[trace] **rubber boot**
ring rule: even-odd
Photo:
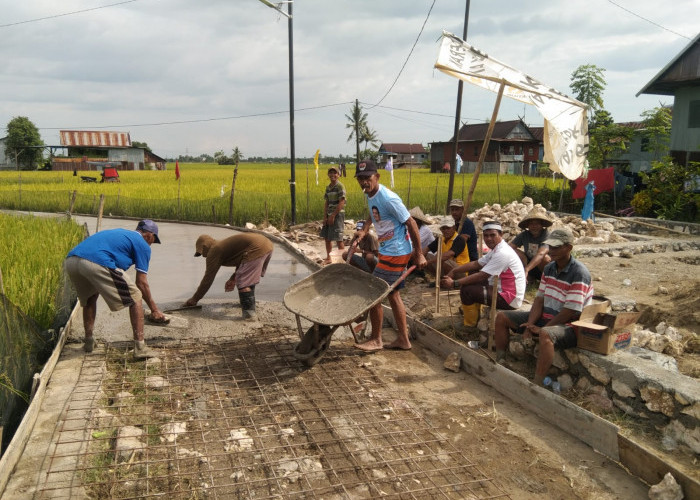
[[[255,302],[255,298],[254,291],[252,288],[251,291],[245,292],[239,291],[239,296],[242,309],[242,315],[244,319],[256,319]]]
[[[89,337],[85,337],[84,339],[83,350],[88,353],[90,353],[93,351],[95,343],[93,335]]]
[[[477,325],[479,318],[481,304],[476,303],[469,305],[462,305],[463,317],[463,322],[464,326],[470,327],[474,327]]]
[[[147,346],[146,347],[145,341],[136,341],[135,339],[134,344],[133,358],[138,360],[152,358],[157,356],[157,353],[153,351]]]

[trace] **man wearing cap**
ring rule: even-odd
[[[237,287],[242,310],[243,319],[256,319],[255,287],[264,276],[273,251],[273,245],[269,239],[258,233],[247,232],[234,235],[219,241],[204,233],[197,238],[194,257],[204,256],[206,260],[206,268],[205,273],[197,289],[191,298],[185,302],[183,306],[194,306],[208,292],[221,266],[237,268],[224,286],[226,292],[232,291]]]
[[[548,255],[548,247],[544,242],[549,236],[549,232],[545,229],[552,225],[552,221],[547,216],[546,211],[541,208],[537,207],[532,209],[522,221],[518,225],[523,231],[517,235],[510,245],[516,252],[520,258],[524,266],[528,281],[532,282],[540,279],[544,266],[552,260]],[[524,250],[519,250],[521,246]]]
[[[445,288],[460,287],[460,296],[463,305],[468,306],[475,304],[490,304],[494,276],[499,275],[497,305],[497,309],[516,309],[521,306],[525,294],[526,282],[523,266],[515,251],[502,239],[502,228],[499,222],[493,221],[486,221],[482,228],[484,242],[491,250],[480,259],[457,267],[449,271],[441,283]],[[465,277],[456,279],[457,274],[465,272],[470,274]]]
[[[338,180],[340,173],[339,169],[332,165],[328,170],[328,176],[331,182],[326,188],[324,196],[324,212],[323,225],[320,234],[325,240],[325,244],[327,255],[322,264],[331,264],[331,259],[330,254],[333,241],[337,242],[337,247],[340,251],[344,249],[344,223],[345,213],[344,209],[346,202],[346,192],[342,183]]]
[[[459,234],[466,242],[470,260],[474,261],[478,260],[478,246],[476,229],[473,222],[464,213],[464,202],[460,199],[452,199],[449,208],[451,214],[455,221]]]
[[[465,241],[457,233],[454,217],[450,216],[445,216],[440,218],[439,227],[443,237],[442,243],[441,268],[441,277],[436,276],[436,281],[447,275],[448,272],[459,266],[466,264],[470,261]],[[437,272],[437,262],[438,240],[435,240],[423,251],[427,261],[426,269],[434,274]],[[465,273],[459,273],[452,276],[455,278],[464,277]]]
[[[112,312],[129,307],[134,343],[134,359],[144,359],[155,355],[146,345],[144,339],[144,314],[142,300],[145,300],[151,311],[149,318],[153,321],[162,323],[167,321],[155,302],[151,294],[147,276],[151,254],[150,246],[154,243],[161,243],[158,234],[158,226],[151,220],[140,220],[135,231],[123,229],[102,230],[85,239],[69,252],[64,263],[64,268],[75,288],[83,311],[83,319],[85,334],[83,350],[91,353],[94,348],[94,326],[97,309],[97,299],[101,295]],[[125,272],[134,264],[136,269],[135,284]]]
[[[555,229],[544,243],[549,246],[549,254],[552,261],[544,269],[537,295],[529,312],[515,311],[507,311],[499,312],[496,318],[495,335],[498,362],[505,359],[511,329],[521,331],[524,339],[539,337],[539,356],[537,360],[534,383],[541,385],[553,361],[555,347],[565,349],[577,346],[576,334],[570,323],[578,319],[582,310],[592,300],[593,292],[590,273],[584,265],[571,256],[573,245],[573,235],[566,229]]]
[[[356,176],[358,183],[365,194],[370,210],[370,214],[363,227],[355,236],[361,240],[366,236],[371,225],[374,224],[379,243],[378,262],[372,274],[392,285],[400,278],[411,258],[418,268],[423,268],[427,262],[421,251],[421,243],[418,227],[401,200],[399,196],[380,184],[376,164],[370,160],[363,160],[357,165]],[[401,299],[399,290],[403,285],[402,281],[388,296],[398,331],[396,340],[385,346],[382,341],[383,311],[381,302],[369,310],[372,329],[370,340],[361,344],[356,344],[357,348],[370,352],[385,349],[409,350],[411,346],[408,334],[405,307]]]

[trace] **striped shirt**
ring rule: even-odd
[[[327,215],[334,213],[341,199],[346,199],[346,192],[344,187],[342,183],[337,180],[335,185],[329,184],[326,188],[324,196],[325,200],[328,202],[327,209]],[[339,213],[345,213],[344,208],[339,211]]]
[[[591,276],[588,270],[582,263],[571,257],[567,265],[559,273],[556,262],[550,262],[544,269],[539,288],[537,292],[537,297],[544,297],[544,302],[542,318],[548,320],[554,317],[564,308],[580,312],[583,308],[591,302],[594,291],[591,282]]]

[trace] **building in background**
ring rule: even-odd
[[[685,47],[648,83],[636,95],[647,94],[666,95],[674,97],[671,131],[670,148],[670,155],[677,164],[686,166],[691,161],[700,162],[700,33]]]

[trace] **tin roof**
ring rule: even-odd
[[[675,90],[680,87],[687,86],[697,86],[700,79],[700,34],[699,34],[683,49],[650,81],[636,94],[637,97],[642,94],[675,95]]]
[[[60,135],[61,146],[70,147],[131,147],[131,141],[129,132],[97,131],[75,131],[61,130]]]

